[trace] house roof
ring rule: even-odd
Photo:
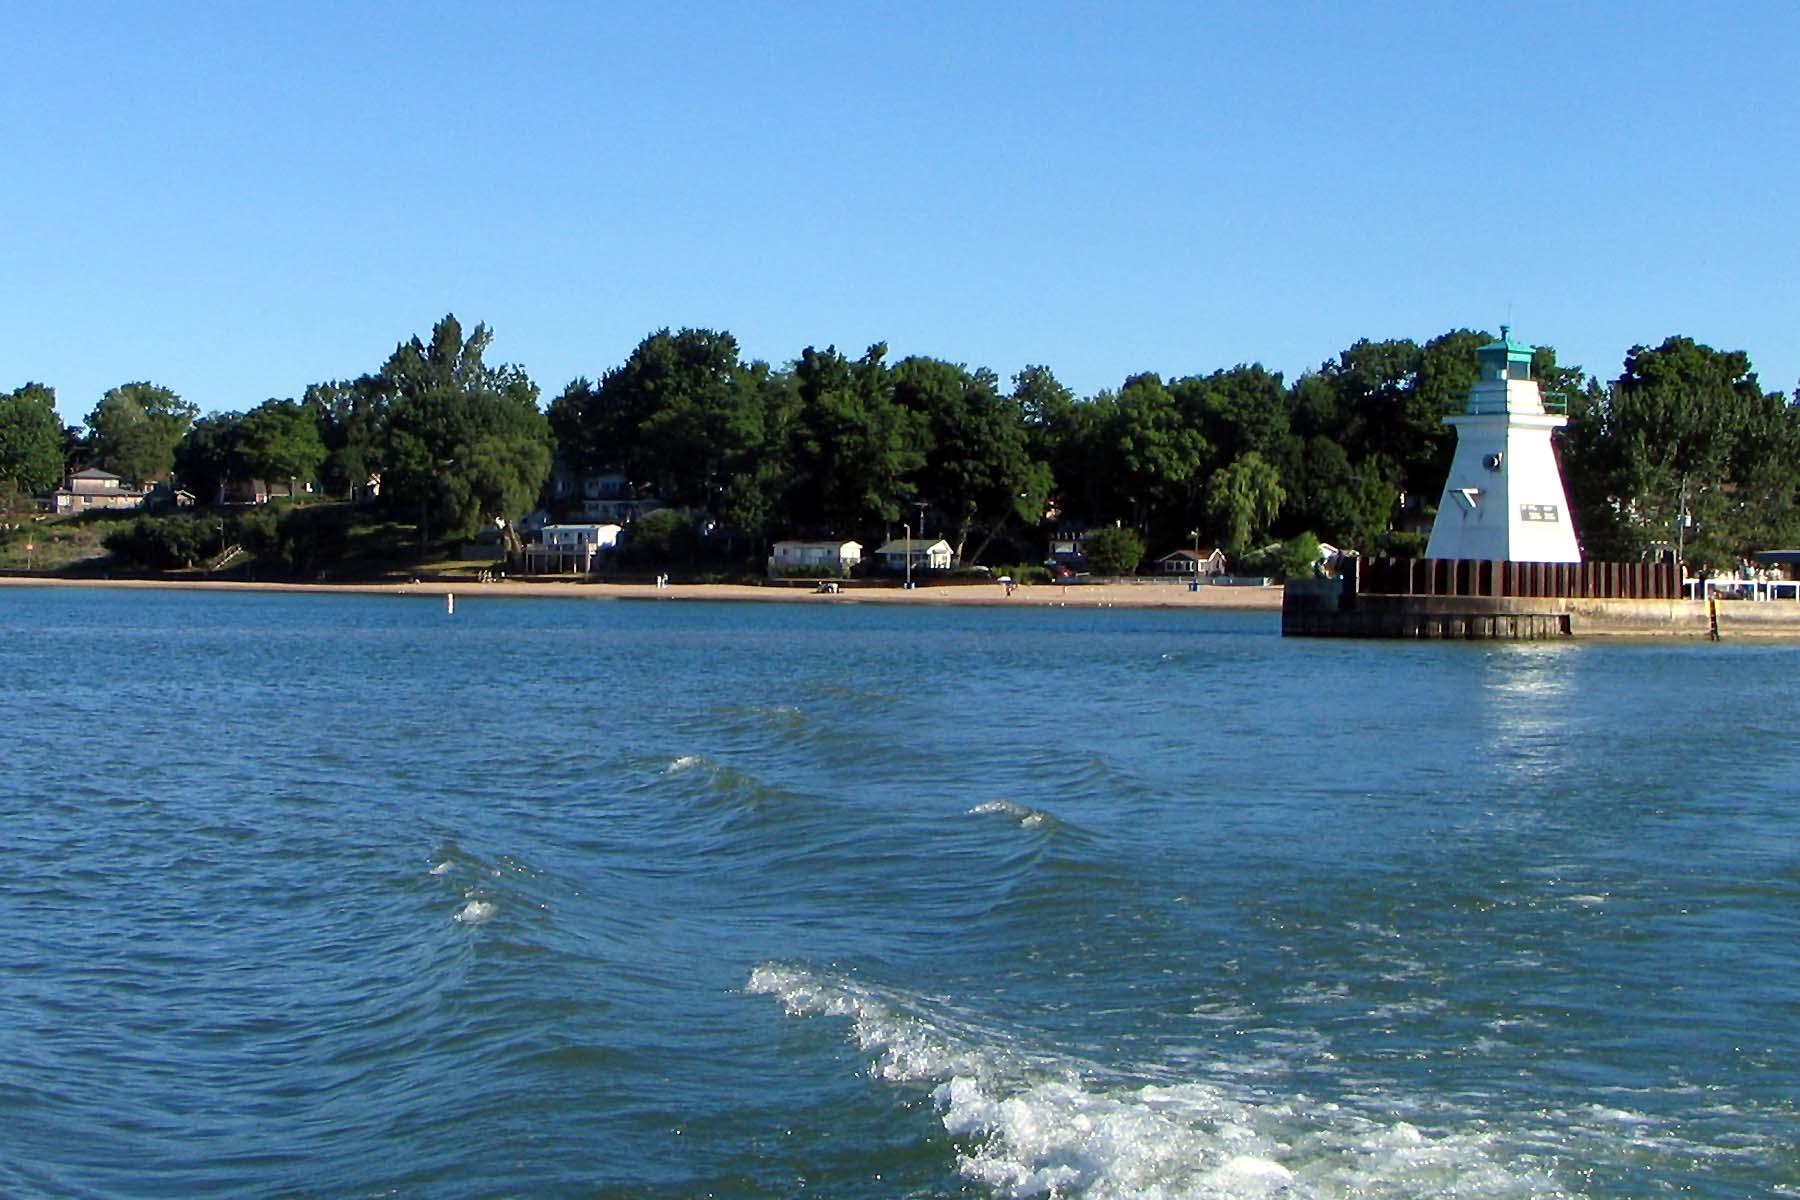
[[[942,538],[929,541],[922,539],[908,539],[902,538],[891,540],[881,546],[877,553],[882,555],[893,554],[905,554],[909,552],[916,554],[925,554],[940,547],[947,552],[950,548],[949,544]]]
[[[778,541],[773,544],[777,548],[787,547],[794,548],[813,548],[839,550],[845,547],[853,546],[860,550],[861,544],[853,540],[821,540],[791,539]]]
[[[1214,547],[1202,554],[1197,554],[1191,549],[1180,549],[1164,555],[1155,561],[1161,562],[1179,559],[1205,561],[1217,556],[1222,556],[1222,551]]]
[[[81,479],[95,480],[114,479],[120,479],[120,476],[95,468],[90,467],[73,473],[68,477],[72,480]]]

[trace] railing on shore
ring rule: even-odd
[[[1683,580],[1683,595],[1693,599],[1744,599],[1762,601],[1782,599],[1784,591],[1788,598],[1800,601],[1800,580],[1771,578],[1751,579],[1732,577],[1711,577],[1706,579],[1690,578]]]
[[[1346,564],[1346,594],[1445,597],[1604,599],[1675,599],[1683,596],[1681,571],[1676,563],[1629,563],[1607,562],[1547,563],[1482,560],[1417,559],[1350,559]]]

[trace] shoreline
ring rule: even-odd
[[[1023,584],[1009,597],[1001,585],[975,584],[915,588],[852,588],[836,593],[821,593],[805,588],[711,583],[670,585],[661,589],[652,584],[496,581],[491,583],[430,581],[399,583],[294,583],[205,580],[106,579],[0,576],[0,587],[101,588],[147,590],[253,592],[301,594],[353,594],[474,598],[545,598],[693,602],[739,601],[829,605],[854,604],[915,605],[925,607],[1099,607],[1225,611],[1280,612],[1283,589],[1278,585],[1259,587],[1205,586],[1193,591],[1184,583]]]

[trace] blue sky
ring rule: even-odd
[[[1791,55],[1800,38],[1800,6],[1671,5],[731,4],[156,4],[8,6],[9,64],[0,81],[7,182],[0,199],[0,389],[41,379],[77,422],[111,385],[147,377],[210,410],[242,407],[377,368],[396,345],[448,312],[495,329],[493,360],[523,363],[549,400],[575,375],[599,376],[661,326],[729,329],[747,355],[785,363],[811,343],[859,353],[871,342],[1012,373],[1041,362],[1084,396],[1146,369],[1177,377],[1255,360],[1295,376],[1361,338],[1416,337],[1502,322],[1595,374],[1614,376],[1628,347],[1678,334],[1749,353],[1766,387],[1792,391],[1800,377],[1800,97]]]

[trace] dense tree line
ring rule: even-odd
[[[856,356],[810,346],[783,367],[744,358],[729,332],[695,329],[655,331],[597,381],[576,378],[542,409],[537,388],[521,367],[486,363],[490,332],[447,317],[359,379],[313,384],[301,397],[203,418],[169,389],[137,382],[107,392],[79,432],[58,429],[50,390],[34,383],[0,399],[0,487],[41,492],[72,459],[145,481],[174,475],[204,501],[236,477],[318,481],[338,495],[379,475],[383,505],[427,540],[465,536],[489,521],[520,516],[541,502],[555,452],[573,472],[620,474],[633,492],[706,517],[709,526],[755,537],[830,536],[876,541],[906,522],[949,540],[963,560],[1029,561],[1052,527],[1127,529],[1153,555],[1201,538],[1236,556],[1275,540],[1314,537],[1366,551],[1420,552],[1423,536],[1393,533],[1397,521],[1423,526],[1441,488],[1455,442],[1441,418],[1462,408],[1487,333],[1457,329],[1427,341],[1360,341],[1292,382],[1255,364],[1169,379],[1146,372],[1082,399],[1037,364],[1004,381],[992,371],[915,355],[892,363],[881,343]],[[1677,337],[1630,350],[1619,378],[1609,385],[1539,349],[1534,368],[1548,402],[1571,417],[1559,445],[1586,554],[1630,560],[1665,542],[1704,562],[1725,563],[1755,548],[1800,543],[1800,410],[1788,396],[1762,390],[1747,358]]]

